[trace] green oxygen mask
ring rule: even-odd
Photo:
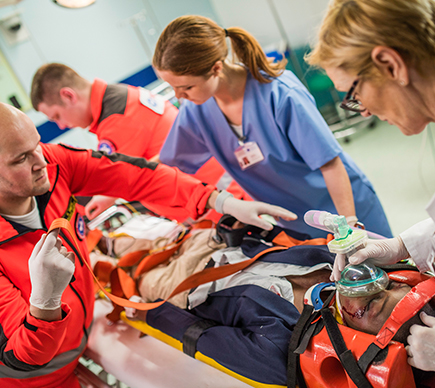
[[[345,267],[341,274],[341,279],[336,284],[337,292],[343,296],[352,297],[358,297],[376,294],[386,289],[389,282],[389,278],[386,272],[370,263],[365,262],[358,265],[349,265]]]
[[[328,212],[312,210],[306,213],[304,217],[306,223],[311,226],[334,233],[334,239],[328,243],[329,252],[346,255],[347,259],[360,249],[364,248],[368,240],[367,231],[360,229],[354,230],[348,225],[345,217],[332,214]],[[369,263],[366,262],[358,265],[347,265],[342,272],[340,281],[336,282],[337,291],[344,296],[352,297],[356,297],[375,294],[385,289],[389,282],[388,275],[381,269]]]

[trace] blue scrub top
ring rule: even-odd
[[[319,168],[337,156],[343,161],[352,185],[357,217],[369,230],[390,238],[391,232],[385,214],[370,182],[349,156],[345,154],[317,109],[313,98],[293,73],[286,71],[280,76],[269,83],[260,83],[248,72],[244,96],[242,125],[245,142],[256,142],[264,155],[264,160],[242,171],[233,152],[239,147],[238,139],[213,97],[201,105],[196,105],[189,101],[184,101],[160,154],[160,160],[167,165],[176,166],[186,173],[194,174],[212,155],[252,198],[287,208],[298,215],[298,220],[288,222],[282,221],[280,225],[315,237],[325,236],[325,232],[312,228],[304,223],[303,216],[306,211],[314,209],[337,213]]]

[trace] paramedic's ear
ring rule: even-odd
[[[76,94],[75,90],[69,87],[62,87],[59,92],[60,98],[63,104],[66,105],[71,105],[76,103],[78,99],[77,92]]]
[[[220,60],[213,65],[213,66],[211,70],[213,76],[219,76],[223,69],[223,62]]]

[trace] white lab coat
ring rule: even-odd
[[[401,237],[407,250],[421,272],[434,271],[435,253],[435,221],[431,218],[430,218],[418,223],[400,234]]]

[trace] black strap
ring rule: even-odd
[[[294,350],[295,353],[302,354],[304,353],[309,343],[309,342],[315,331],[321,322],[321,320],[319,320],[313,324],[310,325],[304,336],[300,342],[298,348]],[[334,296],[336,292],[334,289],[329,295],[324,303],[323,302],[322,308],[326,308],[330,305],[331,301]],[[320,314],[320,310],[315,313],[312,316],[311,322],[317,318]],[[304,308],[305,310],[305,306],[304,304]]]
[[[306,388],[306,384],[300,367],[300,356],[306,349],[313,334],[321,321],[320,320],[311,325],[311,323],[320,316],[320,311],[315,311],[313,306],[304,304],[304,309],[293,331],[289,345],[287,371],[287,388]],[[324,303],[323,307],[328,306],[335,294],[335,290],[330,293],[330,294]]]
[[[409,264],[399,262],[391,265],[381,265],[378,267],[384,270],[384,271],[388,273],[403,270],[408,270],[417,272],[419,271],[417,267]]]
[[[373,388],[369,381],[359,367],[351,351],[347,347],[340,331],[337,323],[330,310],[326,307],[321,310],[323,320],[327,330],[327,332],[335,351],[339,358],[342,365],[351,379],[358,388]]]
[[[320,321],[321,320],[316,321],[316,322],[311,324],[299,344],[298,348],[294,350],[294,353],[300,354],[299,355],[304,353],[308,345],[310,340]]]
[[[299,341],[299,346],[294,351],[295,353],[302,354],[304,353],[308,345],[310,340],[319,324],[320,324],[321,320],[319,320],[313,324],[310,325],[310,326],[306,331],[301,341]],[[335,290],[331,292],[326,300],[323,304],[322,308],[327,308],[335,294]],[[320,311],[316,311],[312,316],[311,321],[312,322],[320,315]],[[307,306],[308,305],[304,305],[304,311]],[[313,310],[312,308],[311,311]],[[298,323],[299,325],[299,320]]]
[[[312,316],[312,313],[314,309],[313,306],[308,305],[304,305],[303,311],[300,317],[293,330],[291,338],[289,342],[288,352],[287,373],[287,388],[295,388],[299,385],[300,388],[305,388],[306,386],[302,374],[300,370],[299,358],[299,354],[295,352],[299,345],[300,338],[302,337],[306,330],[306,325]]]
[[[182,341],[183,345],[183,352],[188,355],[194,358],[197,350],[196,347],[198,339],[202,335],[204,331],[210,328],[219,325],[215,322],[210,320],[202,320],[198,321],[187,328],[183,335]]]
[[[227,214],[224,214],[217,223],[216,228],[216,234],[213,238],[215,242],[220,243],[224,242],[229,247],[239,247],[242,243],[244,236],[249,232],[253,232],[258,233],[264,231],[259,228],[252,225],[247,225],[241,228],[233,229],[233,226],[237,219],[231,215]]]
[[[330,307],[329,306],[332,300],[336,293],[336,290],[333,290],[329,295],[325,301],[322,306],[322,310],[324,308]]]
[[[378,354],[381,350],[381,348],[374,343],[373,343],[369,345],[369,346],[363,354],[358,361],[358,364],[363,373],[365,374],[369,366],[370,366],[374,359]]]

